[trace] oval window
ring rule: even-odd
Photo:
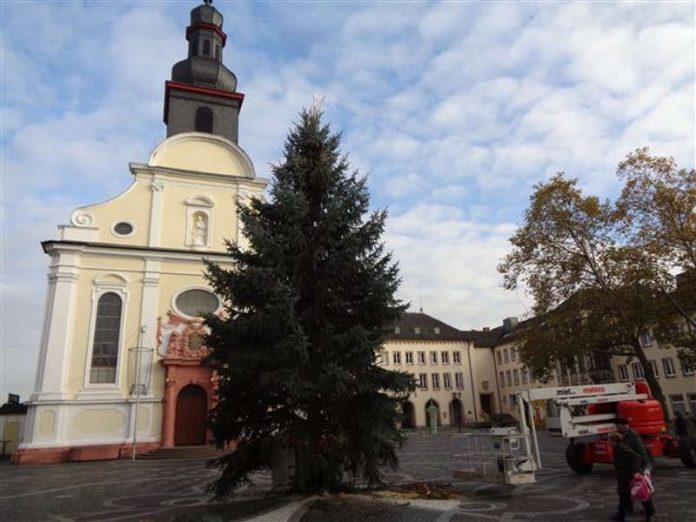
[[[175,300],[175,305],[178,310],[184,314],[191,317],[195,317],[214,312],[220,307],[219,299],[212,292],[201,289],[192,289],[183,292],[178,295]]]
[[[133,227],[130,223],[126,222],[118,222],[114,227],[113,229],[116,234],[125,236],[131,234],[133,231]]]

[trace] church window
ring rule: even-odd
[[[202,54],[206,56],[210,56],[211,52],[211,45],[210,40],[206,39],[204,40],[203,41],[203,52]]]
[[[116,374],[121,323],[122,305],[121,297],[115,293],[109,292],[102,295],[98,300],[93,345],[90,378],[90,383],[114,383],[116,379]]]
[[[213,112],[209,107],[201,106],[196,109],[195,124],[195,131],[202,132],[213,133]]]
[[[178,294],[175,298],[174,302],[176,310],[183,315],[190,317],[199,317],[205,314],[216,312],[220,306],[220,302],[216,295],[209,291],[204,289],[189,289]]]
[[[115,224],[113,228],[114,233],[121,236],[127,236],[132,233],[134,229],[133,225],[124,221],[122,221]]]

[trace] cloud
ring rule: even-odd
[[[508,249],[507,239],[520,219],[532,186],[560,169],[579,178],[583,188],[605,198],[616,193],[615,166],[632,149],[648,144],[656,154],[673,155],[682,166],[694,166],[694,4],[673,2],[451,3],[389,3],[261,3],[221,4],[228,40],[224,61],[238,76],[240,89],[246,96],[240,119],[240,143],[252,157],[259,175],[269,176],[269,163],[279,160],[286,132],[315,93],[326,94],[326,115],[334,130],[343,131],[343,145],[354,167],[368,173],[373,205],[390,208],[391,215],[385,239],[402,266],[402,296],[417,305],[422,294],[425,311],[462,328],[496,325],[505,315],[522,315],[529,304],[524,295],[501,291],[495,265]],[[145,161],[154,145],[164,137],[162,118],[163,85],[174,62],[185,58],[188,9],[177,2],[60,2],[0,3],[1,88],[2,260],[3,321],[23,329],[3,328],[4,371],[21,363],[13,346],[37,345],[47,264],[37,242],[55,236],[55,224],[66,223],[73,208],[112,197],[129,184],[128,161]]]
[[[452,206],[421,204],[402,213],[391,213],[385,236],[387,247],[392,250],[400,265],[402,284],[399,294],[403,300],[410,301],[413,309],[418,309],[422,304],[425,312],[450,323],[466,329],[497,325],[505,316],[520,315],[528,310],[529,302],[522,294],[504,291],[500,286],[500,278],[496,270],[499,259],[507,252],[507,239],[515,228],[510,222],[487,225],[466,219],[461,208]]]

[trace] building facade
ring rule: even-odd
[[[696,418],[696,370],[683,365],[678,357],[677,350],[671,346],[660,346],[651,335],[644,335],[641,339],[641,344],[652,367],[653,371],[659,382],[665,396],[670,418],[674,417],[676,412],[689,413]],[[612,369],[617,382],[641,382],[645,381],[642,367],[636,358],[618,357],[612,357]]]
[[[237,144],[238,114],[245,95],[236,91],[236,76],[221,64],[225,38],[221,13],[208,4],[194,8],[186,33],[190,56],[173,67],[171,80],[166,82],[164,120],[167,125],[167,138],[157,146],[146,162],[129,164],[133,183],[121,194],[108,201],[75,209],[68,224],[59,227],[60,238],[43,242],[43,249],[50,258],[47,300],[36,389],[30,400],[23,442],[12,458],[17,463],[118,458],[131,452],[134,441],[138,451],[177,445],[206,443],[205,417],[214,403],[214,374],[200,362],[205,353],[201,313],[220,311],[222,305],[203,276],[204,258],[225,265],[225,239],[243,241],[236,210],[249,197],[262,195],[267,182],[256,177],[251,160]]]
[[[430,426],[430,418],[427,412],[430,405],[435,406],[438,424],[442,426],[461,426],[466,423],[487,420],[498,411],[490,347],[486,345],[485,336],[478,332],[461,331],[426,314],[406,312],[394,327],[385,343],[379,363],[386,369],[403,371],[413,376],[418,389],[401,405],[404,416],[403,426],[407,428]]]
[[[600,353],[576,357],[573,365],[562,365],[559,361],[552,370],[548,381],[541,382],[534,379],[518,355],[513,333],[518,321],[514,318],[507,318],[501,327],[496,328],[498,339],[493,350],[500,402],[500,411],[518,416],[519,412],[516,395],[518,391],[534,387],[553,387],[615,382],[645,382],[642,366],[636,357],[610,356]],[[677,355],[677,349],[671,346],[660,346],[651,335],[644,335],[641,339],[641,344],[666,397],[669,418],[673,418],[677,410],[696,416],[696,373],[694,369],[683,366]],[[548,416],[554,417],[553,405],[545,404],[535,404],[535,418],[541,425]]]

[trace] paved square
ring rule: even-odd
[[[167,461],[117,461],[17,467],[6,462],[0,463],[0,519],[13,522],[28,521],[171,521],[182,515],[207,512],[215,517],[208,520],[247,520],[256,515],[256,520],[283,520],[295,509],[297,497],[263,498],[270,488],[269,474],[259,474],[256,487],[243,490],[231,505],[211,508],[204,488],[216,475],[216,471],[206,469],[204,459]],[[597,465],[591,475],[577,476],[565,465],[564,454],[566,440],[541,434],[543,468],[537,475],[538,481],[536,485],[511,487],[453,480],[449,460],[449,442],[447,434],[432,436],[417,431],[411,434],[401,453],[400,471],[386,475],[390,482],[397,484],[423,480],[450,482],[462,496],[454,501],[404,501],[377,503],[365,500],[330,499],[316,510],[310,501],[293,519],[307,522],[376,521],[430,521],[472,522],[498,520],[507,521],[538,521],[589,522],[604,521],[615,508],[617,500],[613,469],[609,466]],[[655,500],[659,521],[696,522],[696,470],[685,468],[678,459],[657,458],[654,473],[656,489]],[[286,506],[285,518],[273,510]],[[639,521],[642,517],[641,508],[637,505],[639,513],[632,518]]]

